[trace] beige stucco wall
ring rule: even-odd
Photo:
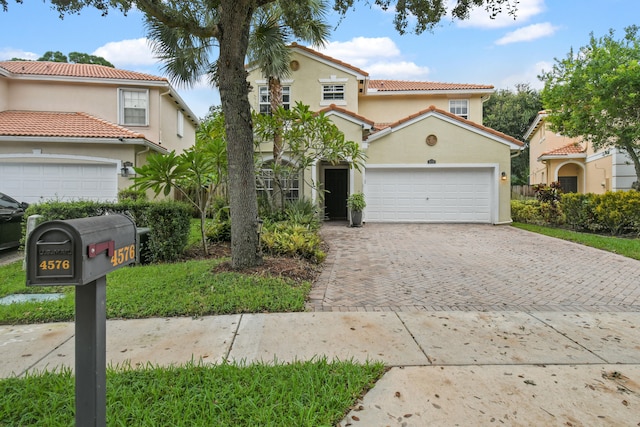
[[[15,110],[38,111],[83,112],[118,125],[118,89],[126,86],[95,84],[82,84],[35,81],[11,81],[5,97],[7,101],[7,109]],[[155,143],[159,143],[168,150],[182,151],[195,143],[195,128],[192,122],[184,118],[184,137],[177,137],[177,107],[173,99],[165,95],[161,95],[167,88],[151,87],[149,91],[149,126],[126,126],[130,130],[144,134],[147,139]],[[134,88],[129,85],[125,88]],[[136,88],[146,88],[142,86]]]
[[[588,193],[602,194],[613,189],[611,180],[612,176],[612,155],[606,156],[596,160],[587,162],[586,167],[586,187],[585,192]]]
[[[553,181],[555,168],[551,168],[548,163],[546,165],[537,159],[544,153],[560,148],[569,144],[575,140],[573,138],[569,138],[551,131],[548,124],[542,123],[539,127],[531,136],[529,140],[529,148],[530,152],[529,159],[529,170],[530,168],[529,184],[533,185],[542,183],[549,184]],[[557,166],[557,162],[554,164]]]
[[[483,121],[483,106],[481,96],[474,97],[456,98],[444,95],[431,95],[427,94],[419,95],[384,95],[380,93],[361,96],[359,103],[359,114],[377,123],[392,123],[428,108],[433,105],[437,108],[445,111],[449,111],[449,101],[453,99],[465,99],[469,101],[469,115],[468,119],[481,125]]]
[[[437,165],[453,164],[458,165],[465,164],[493,166],[497,165],[498,169],[496,179],[498,183],[498,223],[511,221],[510,204],[510,190],[509,179],[504,181],[499,179],[499,175],[503,170],[510,177],[510,150],[509,146],[482,135],[432,116],[383,137],[370,142],[367,152],[367,164],[407,164],[426,165],[429,159],[435,160]],[[435,146],[428,146],[425,141],[426,135],[435,134],[439,140]]]
[[[0,77],[0,111],[8,110],[9,103],[8,96],[8,79]]]
[[[298,61],[299,67],[297,71],[292,70],[289,78],[282,81],[282,86],[290,86],[292,105],[297,101],[310,106],[311,110],[318,111],[333,103],[353,112],[358,111],[358,81],[354,72],[346,72],[301,54],[293,51],[291,61]],[[248,80],[252,88],[249,94],[250,104],[255,110],[259,110],[259,86],[267,86],[266,80],[259,69],[254,69],[249,73]],[[322,84],[345,84],[345,102],[338,101],[322,102]],[[322,82],[320,80],[331,80],[333,75],[334,83]]]

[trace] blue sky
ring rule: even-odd
[[[640,23],[640,1],[633,0],[520,0],[518,14],[515,20],[505,14],[492,21],[483,9],[475,10],[468,21],[453,21],[446,17],[433,32],[420,35],[399,35],[393,27],[393,14],[369,6],[361,0],[355,10],[351,10],[332,33],[329,44],[321,52],[366,70],[372,78],[487,84],[492,84],[498,89],[512,89],[518,83],[530,83],[533,88],[542,88],[537,76],[543,70],[549,70],[557,58],[564,58],[571,48],[577,49],[587,44],[591,32],[598,37],[605,35],[612,28],[620,38],[626,26]],[[16,57],[35,60],[47,51],[60,51],[65,54],[74,51],[103,56],[119,68],[162,75],[161,64],[155,60],[145,38],[146,34],[141,13],[133,12],[126,17],[114,10],[105,18],[93,9],[84,9],[80,15],[67,16],[61,20],[49,4],[38,0],[26,0],[23,5],[10,1],[8,12],[0,12],[0,61]],[[180,94],[197,116],[205,116],[209,106],[219,104],[219,96],[215,90],[204,85],[187,88],[176,86]],[[338,24],[338,15],[330,14],[329,23]]]

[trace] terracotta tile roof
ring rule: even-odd
[[[51,62],[41,61],[0,61],[0,68],[17,75],[48,76],[65,77],[107,79],[153,81],[168,81],[165,78],[147,74],[118,69],[100,65]]]
[[[411,81],[389,80],[370,80],[368,84],[368,90],[374,89],[378,92],[391,91],[430,91],[453,90],[493,90],[495,86],[489,85],[468,84],[448,83],[431,82],[423,81]]]
[[[146,138],[143,134],[134,132],[126,128],[81,112],[50,112],[28,111],[15,111],[9,110],[0,112],[0,136],[7,136],[63,137],[78,138],[121,138],[125,139]]]
[[[444,115],[461,122],[467,125],[492,134],[519,146],[523,146],[524,143],[508,135],[488,127],[484,126],[463,118],[447,111],[436,108],[433,104],[430,107],[413,114],[388,125],[383,128],[393,128],[430,112],[435,112]]]
[[[586,148],[585,148],[580,144],[576,142],[572,142],[562,147],[543,153],[540,157],[545,156],[553,156],[577,154],[582,154],[586,152]]]
[[[369,76],[369,74],[365,71],[352,65],[316,51],[312,49],[298,44],[294,42],[291,45],[291,47],[299,49],[308,53],[339,65],[350,69],[364,76]]]
[[[318,113],[326,113],[332,111],[336,111],[341,113],[352,117],[358,120],[368,124],[374,128],[375,124],[372,120],[370,120],[363,116],[351,111],[338,106],[334,104],[332,104],[325,108],[318,111]]]

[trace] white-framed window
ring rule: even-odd
[[[260,114],[271,114],[270,97],[269,90],[268,86],[259,86],[259,110]],[[282,86],[282,105],[284,109],[289,110],[291,103],[291,91],[290,86]]]
[[[297,201],[300,196],[300,172],[288,172],[282,171],[280,177],[282,190],[285,194],[285,201]],[[257,185],[258,197],[270,196],[274,189],[274,172],[269,163],[265,163],[260,170]]]
[[[180,138],[184,136],[184,115],[182,111],[181,110],[177,110],[177,134]]]
[[[120,89],[119,98],[119,114],[120,124],[134,126],[147,126],[149,118],[149,91],[145,89]]]
[[[340,101],[345,99],[345,84],[323,84],[322,89],[322,101],[333,101],[338,100]]]
[[[468,100],[449,100],[449,112],[468,120]]]

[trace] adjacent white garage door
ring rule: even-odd
[[[70,201],[74,200],[117,201],[117,169],[115,164],[35,163],[0,163],[0,192],[5,193],[22,202],[35,203],[50,200]]]
[[[367,205],[364,220],[371,222],[449,222],[492,223],[492,177],[493,169],[489,168],[389,168],[375,169],[367,168],[366,173],[365,193]]]

